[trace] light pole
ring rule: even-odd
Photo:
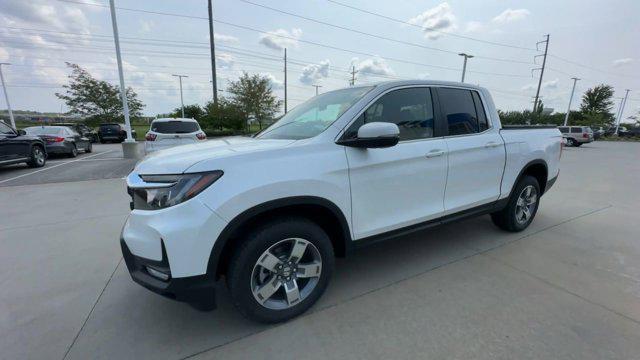
[[[465,78],[466,68],[467,64],[467,60],[474,57],[475,56],[464,53],[460,53],[457,55],[465,57],[464,58],[462,74],[461,82],[464,82]]]
[[[319,92],[319,88],[323,86],[320,85],[313,85],[311,86],[315,87],[315,95],[317,96]]]
[[[8,94],[7,90],[2,71],[2,65],[12,65],[9,63],[0,63],[0,80],[1,80],[4,92],[8,110],[10,119],[11,125],[14,129],[16,128],[13,113],[11,108]]]
[[[574,77],[572,79],[574,80],[569,102],[567,112],[565,116],[564,123],[564,124],[562,125],[567,126],[570,110],[571,105],[573,96],[574,96],[574,93],[577,81],[581,79]]]
[[[179,78],[180,97],[181,103],[181,108],[182,118],[185,118],[184,109],[183,97],[182,82],[182,78],[185,77],[189,77],[185,75],[173,74],[171,75]]]
[[[213,100],[215,106],[217,103],[217,77],[216,72],[215,53],[214,34],[213,25],[212,0],[208,0],[208,6],[209,28],[210,45],[211,59],[212,77],[213,81],[212,80]]]
[[[127,136],[126,142],[130,142],[136,143],[132,136],[131,129],[129,114],[129,109],[126,94],[126,90],[124,81],[123,70],[120,47],[114,0],[110,0],[110,9],[116,53],[119,77],[121,98],[123,105],[123,109],[125,121]],[[132,153],[130,154],[125,151],[125,157],[128,155],[135,155]],[[123,149],[124,152],[124,146]]]

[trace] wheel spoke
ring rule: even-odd
[[[299,302],[300,300],[299,287],[298,289],[297,280],[293,279],[289,281],[284,283],[284,287],[286,295],[288,306],[292,306]]]
[[[254,294],[257,299],[262,303],[263,303],[271,297],[281,286],[283,283],[274,276],[273,276],[271,280],[259,288],[254,290]]]
[[[526,188],[525,197],[528,198],[531,196],[532,187],[530,186],[529,186]]]
[[[523,207],[522,211],[523,211],[524,216],[523,220],[525,220],[529,219],[530,215],[530,211],[528,207]]]
[[[266,252],[258,261],[258,265],[259,265],[272,272],[276,272],[277,271],[276,267],[277,265],[281,265],[281,261],[274,255],[269,252]]]
[[[537,196],[535,194],[531,195],[527,200],[526,203],[527,205],[531,205],[535,203],[537,200]]]
[[[516,218],[518,221],[522,221],[524,214],[523,210],[522,208],[518,208],[516,211]]]
[[[296,239],[290,253],[289,260],[295,263],[298,263],[299,261],[303,256],[306,250],[307,246],[307,242],[299,239]]]
[[[299,278],[303,278],[316,277],[320,276],[322,264],[318,262],[315,263],[309,264],[302,264],[298,265],[298,269],[297,276]]]

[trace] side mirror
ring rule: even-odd
[[[19,130],[17,130],[18,135],[23,136],[27,134],[26,131],[25,131],[21,129]]]
[[[353,139],[346,139],[338,141],[337,144],[346,146],[362,148],[382,148],[395,146],[399,140],[399,129],[396,124],[384,122],[371,122],[363,125],[358,129],[357,138]]]

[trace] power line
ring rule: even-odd
[[[327,1],[340,6],[348,8],[392,21],[406,25],[413,26],[425,30],[425,29],[445,35],[456,37],[479,42],[492,45],[505,47],[524,50],[535,51],[537,52],[537,49],[520,46],[509,44],[485,40],[463,35],[458,34],[435,29],[424,26],[419,25],[403,20],[395,18],[360,8],[340,2],[333,0],[327,0]]]
[[[266,5],[256,3],[246,0],[239,0],[239,1],[276,12],[299,18],[316,23],[335,28],[375,38],[407,45],[429,50],[441,52],[455,55],[459,53],[459,51],[448,50],[415,43],[374,34],[343,26],[330,23],[309,17],[274,8]],[[512,59],[507,59],[484,56],[476,56],[479,58],[496,61],[518,63],[531,65],[531,62],[525,61],[520,61]]]

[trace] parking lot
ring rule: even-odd
[[[284,324],[269,326],[248,322],[235,311],[221,285],[216,312],[199,312],[184,304],[162,298],[133,283],[121,258],[118,236],[130,209],[123,178],[135,164],[123,159],[119,145],[96,145],[93,153],[74,158],[51,159],[45,168],[9,167],[0,169],[0,284],[0,359],[85,359],[89,358],[224,359],[279,358],[283,359],[372,358],[407,359],[423,358],[526,359],[640,359],[640,265],[639,218],[640,143],[598,142],[564,150],[559,181],[543,199],[534,223],[522,233],[500,232],[486,216],[444,226],[367,248],[347,259],[339,259],[330,288],[309,313]]]

